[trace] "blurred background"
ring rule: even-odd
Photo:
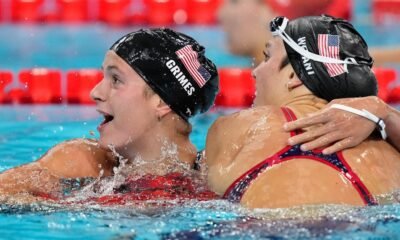
[[[278,15],[283,15],[293,18],[305,15],[317,15],[325,13],[350,20],[365,38],[370,47],[376,63],[375,71],[379,81],[379,96],[392,104],[400,104],[400,82],[399,78],[400,60],[400,0],[205,0],[0,0],[0,103],[5,104],[57,103],[90,104],[87,92],[102,78],[99,70],[105,53],[114,41],[126,33],[145,27],[169,27],[191,35],[207,48],[206,54],[216,63],[221,75],[221,91],[217,99],[217,105],[239,107],[250,106],[254,92],[254,84],[250,74],[251,70],[260,60],[260,54],[269,35],[267,26],[270,19]]]

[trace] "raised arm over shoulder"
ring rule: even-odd
[[[302,148],[305,150],[309,150],[330,145],[322,151],[326,154],[328,154],[358,145],[367,138],[376,129],[376,124],[367,119],[351,113],[329,107],[333,104],[340,104],[352,107],[358,109],[364,109],[383,119],[386,125],[386,130],[388,137],[388,141],[396,148],[400,151],[400,112],[387,104],[377,97],[371,96],[371,97],[340,99],[334,100],[330,103],[322,110],[308,117],[292,122],[285,124],[285,129],[288,131],[314,126],[313,130],[307,132],[293,137],[289,139],[289,144],[293,145],[303,143]]]

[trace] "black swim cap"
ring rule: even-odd
[[[325,15],[319,16],[304,17],[289,21],[283,17],[278,17],[273,20],[270,25],[273,35],[279,35],[284,41],[285,48],[290,62],[297,75],[304,85],[317,96],[329,101],[336,98],[357,97],[375,95],[377,94],[377,84],[375,76],[371,70],[373,61],[368,52],[368,47],[365,41],[349,22],[341,19]]]
[[[187,121],[190,117],[200,113],[206,112],[213,104],[217,93],[219,89],[219,82],[217,68],[205,55],[205,48],[192,38],[184,34],[165,28],[157,29],[142,29],[125,35],[112,45],[110,49],[127,62],[164,101],[177,114]]]

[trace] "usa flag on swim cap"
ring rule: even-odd
[[[339,36],[337,35],[323,34],[319,34],[318,37],[318,43],[319,55],[324,56],[336,59],[340,59],[339,56]],[[344,67],[343,65],[339,64],[328,63],[324,63],[331,78],[339,75],[345,72]]]
[[[185,67],[186,69],[197,83],[199,87],[203,87],[206,83],[211,77],[211,75],[199,62],[197,58],[198,57],[197,52],[193,51],[192,46],[188,45],[177,51],[176,52],[177,55]]]

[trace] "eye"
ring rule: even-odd
[[[264,61],[268,61],[270,59],[270,55],[265,51],[263,51],[264,57]]]
[[[117,75],[113,74],[111,77],[111,81],[113,85],[115,85],[121,83],[121,81]]]

